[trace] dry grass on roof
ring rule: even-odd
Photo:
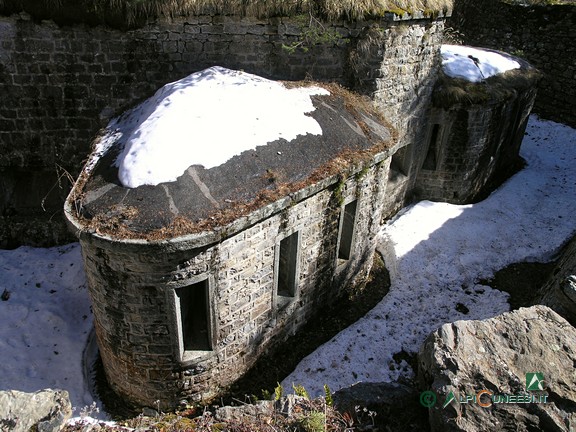
[[[493,76],[484,81],[478,82],[472,82],[462,79],[454,78],[450,78],[442,74],[436,83],[434,92],[432,98],[435,106],[449,109],[457,105],[467,106],[501,101],[512,97],[518,93],[534,87],[543,76],[537,69],[530,67],[510,70],[504,73]]]
[[[189,16],[211,14],[246,16],[261,18],[279,16],[290,16],[310,13],[322,18],[331,20],[341,18],[354,20],[369,17],[377,17],[389,12],[400,14],[420,12],[429,15],[452,10],[454,0],[0,0],[0,11],[11,4],[10,10],[14,11],[19,8],[25,10],[35,10],[39,7],[53,15],[73,15],[85,13],[101,16],[121,16],[128,24],[138,19],[165,16]]]
[[[288,16],[308,12],[312,12],[325,17],[333,19],[342,17],[356,19],[368,16],[380,16],[390,11],[423,12],[436,12],[452,10],[453,0],[305,0],[93,0],[89,1],[83,0],[88,4],[92,4],[94,8],[99,9],[111,8],[144,13],[150,16],[162,14],[169,15],[197,15],[213,13],[260,17],[281,16]],[[48,1],[59,1],[57,0],[44,0]]]
[[[526,6],[539,6],[560,5],[572,5],[576,6],[576,0],[502,0],[503,2],[508,3],[513,5]]]
[[[175,216],[167,226],[147,232],[135,232],[130,227],[130,219],[138,215],[138,209],[121,205],[115,205],[111,208],[113,215],[96,215],[91,219],[87,219],[79,211],[84,194],[83,189],[90,176],[83,170],[69,198],[72,208],[77,210],[75,216],[86,229],[101,235],[107,235],[116,239],[145,239],[149,241],[158,241],[196,233],[205,232],[225,227],[240,218],[283,198],[333,176],[338,176],[340,183],[350,176],[366,171],[374,164],[373,160],[374,156],[394,146],[398,140],[398,133],[376,108],[371,100],[365,96],[354,93],[335,83],[323,83],[311,81],[300,81],[298,82],[282,82],[288,87],[298,87],[319,86],[328,89],[331,95],[322,97],[342,99],[345,108],[356,120],[365,133],[374,140],[374,145],[367,149],[345,149],[310,173],[307,178],[294,182],[274,180],[269,188],[260,190],[254,197],[246,201],[238,201],[230,202],[213,212],[209,217],[196,221],[191,220],[184,215]],[[391,135],[389,140],[384,141],[374,137],[362,119],[362,112],[370,115],[388,129]]]

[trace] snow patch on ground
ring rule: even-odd
[[[15,250],[0,250],[0,293],[4,293],[4,300],[0,302],[0,390],[12,389],[27,392],[33,392],[47,388],[67,390],[78,413],[85,407],[91,405],[94,401],[85,378],[83,365],[84,349],[93,326],[91,307],[86,288],[86,281],[79,243],[74,243],[66,246],[50,248],[21,247]]]
[[[529,165],[485,200],[473,205],[456,205],[424,201],[406,209],[384,227],[379,235],[378,246],[391,273],[391,291],[372,311],[303,360],[283,382],[284,388],[291,388],[293,383],[304,385],[311,395],[322,395],[324,383],[334,390],[360,382],[388,382],[414,375],[406,361],[397,362],[392,358],[397,352],[416,353],[428,334],[445,323],[465,319],[485,319],[509,310],[507,294],[482,285],[479,281],[493,276],[496,271],[512,263],[524,261],[549,262],[576,230],[576,130],[531,116],[521,153]],[[463,310],[462,305],[470,311],[466,315],[458,310]]]

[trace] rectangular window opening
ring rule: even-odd
[[[357,205],[357,201],[355,200],[345,206],[342,212],[341,219],[342,217],[338,253],[338,259],[349,260],[351,256],[355,223]]]
[[[180,288],[175,290],[179,308],[181,331],[180,335],[183,349],[185,351],[208,351],[212,350],[210,323],[208,279],[194,284]]]
[[[392,156],[391,161],[389,173],[389,181],[394,182],[399,180],[406,179],[409,171],[409,167],[410,145],[405,147],[401,148]]]
[[[428,151],[423,165],[423,169],[428,170],[437,170],[437,154],[438,142],[440,130],[440,124],[434,124],[431,134],[430,138]]]
[[[297,260],[298,250],[298,231],[280,241],[279,252],[277,287],[277,297],[294,297],[296,293]]]

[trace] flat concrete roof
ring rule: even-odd
[[[91,172],[82,176],[71,196],[70,208],[80,209],[75,219],[85,226],[113,237],[130,238],[145,238],[155,232],[154,240],[164,233],[166,237],[208,230],[231,222],[235,215],[242,216],[289,194],[341,172],[345,174],[354,166],[366,166],[375,155],[394,145],[394,131],[371,107],[369,102],[338,87],[327,85],[332,95],[311,97],[316,110],[308,114],[319,123],[323,131],[322,135],[300,135],[290,142],[280,139],[238,154],[219,166],[208,169],[198,165],[190,166],[177,180],[153,186],[146,185],[131,189],[122,186],[118,179],[118,168],[113,164],[121,149],[112,146],[106,153],[97,157],[97,162]],[[180,229],[173,228],[180,224]]]

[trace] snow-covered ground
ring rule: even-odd
[[[397,352],[416,353],[428,334],[444,323],[464,319],[483,319],[508,311],[507,294],[477,283],[484,278],[489,278],[498,270],[511,263],[525,261],[549,262],[576,230],[576,130],[531,116],[520,154],[527,160],[527,167],[509,180],[484,201],[473,205],[456,205],[423,201],[406,209],[382,229],[378,243],[392,277],[390,292],[372,311],[303,360],[282,383],[287,389],[294,383],[304,385],[311,394],[322,394],[324,383],[334,390],[362,381],[393,381],[402,375],[408,377],[414,373],[404,360],[398,368],[392,357]],[[459,303],[470,311],[466,315],[455,310]]]
[[[359,381],[385,381],[413,373],[405,363],[400,370],[390,368],[392,355],[400,351],[415,352],[428,333],[447,321],[490,317],[507,310],[506,295],[476,282],[481,278],[488,278],[497,270],[510,263],[524,260],[548,261],[576,229],[576,130],[554,123],[540,120],[532,116],[521,152],[529,165],[480,204],[460,206],[424,201],[405,210],[381,230],[379,246],[392,273],[391,292],[369,314],[306,358],[284,382],[287,389],[294,382],[305,385],[310,393],[321,393],[325,383],[334,390]],[[0,292],[6,300],[0,302],[0,389],[15,389],[29,392],[51,387],[68,390],[77,416],[81,409],[93,402],[83,370],[83,353],[93,323],[78,243],[61,247],[45,249],[25,247],[14,250],[0,250]],[[465,305],[470,312],[465,316],[455,310],[457,302]]]

